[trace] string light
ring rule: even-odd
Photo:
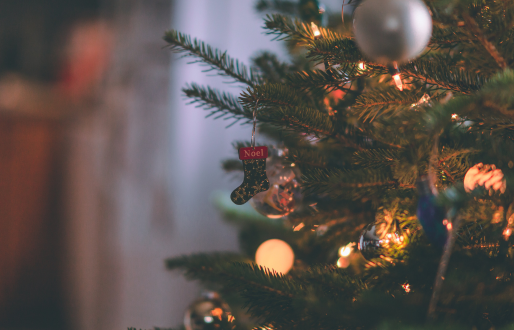
[[[353,243],[350,243],[345,246],[341,247],[339,250],[339,255],[342,257],[347,257],[351,254],[352,250]]]
[[[403,284],[402,286],[405,291],[405,292],[409,293],[411,290],[410,285],[407,283]]]
[[[313,32],[315,40],[316,39],[317,39],[321,38],[321,34],[317,25],[313,22],[311,22],[311,28]]]
[[[304,223],[301,223],[293,227],[293,231],[300,231],[305,226]]]
[[[336,265],[337,265],[338,268],[346,268],[350,265],[350,261],[349,258],[345,257],[340,257],[337,261]]]
[[[392,66],[391,64],[388,68],[391,75],[394,81],[397,88],[401,91],[403,91],[403,84],[400,71],[397,63],[395,62],[394,61]]]
[[[360,70],[365,70],[366,66],[365,66],[364,62],[360,62],[359,61],[358,66]]]
[[[510,239],[509,238],[512,234],[512,229],[510,228],[506,228],[503,232],[504,239],[506,240]]]

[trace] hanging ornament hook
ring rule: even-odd
[[[255,148],[255,144],[256,126],[257,120],[256,116],[259,99],[257,99],[253,112],[253,125],[251,142],[251,146],[254,150]]]

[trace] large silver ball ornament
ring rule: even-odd
[[[358,46],[365,55],[378,63],[389,64],[393,62],[405,62],[414,58],[424,50],[430,40],[432,32],[432,19],[429,10],[421,0],[364,0],[355,11],[353,24],[355,37]]]

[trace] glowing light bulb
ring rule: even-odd
[[[451,230],[453,226],[452,227],[452,223],[448,223],[446,226],[448,230]]]
[[[364,70],[366,68],[364,63],[363,62],[359,62],[358,66],[360,70]]]
[[[444,219],[442,223],[444,223],[442,224],[446,226],[448,224],[448,220],[446,219]]]
[[[340,257],[337,261],[337,263],[336,264],[338,268],[346,268],[350,265],[350,261],[349,258],[344,257]]]
[[[311,22],[311,28],[313,32],[315,40],[316,39],[321,37],[321,34],[317,25],[313,22]]]
[[[512,233],[512,232],[511,228],[506,228],[503,232],[504,239],[507,240],[508,240]]]
[[[299,231],[305,226],[304,223],[301,223],[293,227],[293,231]]]
[[[451,118],[454,119],[458,119],[458,115],[456,114],[452,114]]]
[[[347,245],[340,248],[339,253],[340,256],[343,257],[348,257],[351,253],[351,243]]]
[[[398,74],[393,75],[393,78],[397,88],[401,91],[403,91],[403,85],[400,73],[396,73]]]
[[[291,247],[285,242],[281,240],[277,239],[271,239],[266,241],[260,245],[256,252],[255,260],[258,265],[274,270],[279,273],[285,274],[293,267],[294,261],[294,253]]]
[[[404,288],[405,292],[409,293],[411,291],[410,286],[408,283],[406,283],[401,286]]]

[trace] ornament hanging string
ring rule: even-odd
[[[461,221],[460,215],[458,215],[450,222],[452,225],[448,230],[448,235],[444,247],[442,256],[437,271],[432,294],[427,314],[427,320],[430,322],[434,322],[436,318],[436,309],[440,294],[453,248]],[[435,183],[437,179],[436,170],[438,159],[438,148],[439,134],[437,134],[435,138],[433,149],[430,157],[428,173],[429,185],[433,188],[435,188]]]
[[[257,109],[259,101],[259,99],[257,99],[253,112],[253,125],[251,141],[251,146],[254,150],[255,148],[255,144],[256,126],[256,121],[257,123],[256,117]]]

